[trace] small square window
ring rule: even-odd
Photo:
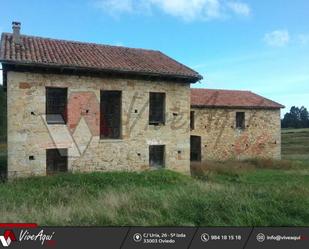
[[[48,175],[54,174],[60,172],[66,172],[68,169],[68,150],[66,149],[47,149],[46,152],[46,170]]]
[[[245,112],[236,112],[236,128],[239,129],[244,130],[245,128]]]
[[[165,165],[164,161],[165,157],[165,146],[163,145],[150,145],[149,148],[149,163],[151,167],[159,168],[163,168]]]

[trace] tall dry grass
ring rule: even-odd
[[[213,161],[191,162],[191,172],[193,176],[202,177],[206,177],[210,174],[214,173],[219,174],[231,175],[237,176],[244,173],[258,169],[280,169],[285,170],[296,169],[297,165],[295,162],[287,160],[262,159],[261,159],[249,159],[241,161],[237,160],[217,161]]]
[[[87,225],[110,226],[221,226],[274,226],[309,225],[309,190],[308,171],[300,175],[298,170],[270,170],[258,169],[241,162],[236,162],[232,165],[235,169],[232,174],[243,172],[241,177],[227,177],[212,172],[211,181],[201,181],[194,178],[165,170],[144,172],[143,173],[129,172],[92,173],[88,174],[65,174],[47,177],[33,177],[0,184],[0,222],[35,222],[41,225],[72,225],[76,226]],[[228,164],[224,168],[221,162],[210,166],[222,173],[228,170]]]

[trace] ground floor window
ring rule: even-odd
[[[149,164],[151,167],[160,168],[164,167],[165,165],[165,146],[163,145],[150,145],[149,148]]]
[[[193,161],[201,161],[201,137],[199,136],[191,136],[190,141],[190,160]]]
[[[46,171],[48,175],[54,174],[60,172],[66,172],[68,169],[68,153],[67,149],[47,149],[46,152]]]

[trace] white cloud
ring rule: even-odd
[[[290,41],[290,36],[288,31],[286,30],[276,30],[269,33],[266,33],[264,36],[264,43],[265,41],[267,45],[275,47],[282,47],[287,45]]]
[[[125,45],[121,42],[117,42],[112,45],[117,46],[123,47]]]
[[[150,13],[154,9],[159,10],[168,15],[182,19],[186,21],[203,20],[222,19],[228,17],[231,13],[241,16],[249,16],[251,12],[250,6],[240,1],[228,0],[98,0],[95,6],[110,14],[113,16],[118,16],[122,14]]]
[[[109,14],[115,15],[123,13],[129,13],[133,11],[133,9],[132,0],[108,0],[104,1],[99,1],[95,4],[98,8],[109,12]]]
[[[96,7],[113,16],[116,17],[120,16],[122,14],[126,13],[130,14],[137,13],[144,13],[148,11],[150,6],[148,2],[148,0],[147,1],[137,0],[100,0],[96,2],[95,3],[95,7]]]
[[[197,19],[211,19],[218,18],[222,15],[221,12],[221,6],[219,0],[194,0],[190,1],[184,0],[149,0],[153,5],[162,10],[167,14],[177,17],[179,17],[187,21],[191,21]]]
[[[228,2],[227,5],[234,13],[240,15],[245,16],[249,16],[251,14],[251,10],[249,6],[249,5],[246,4],[241,2]]]
[[[299,34],[297,38],[298,38],[298,42],[299,41],[301,45],[305,45],[309,44],[309,34]]]

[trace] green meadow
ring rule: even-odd
[[[309,226],[309,166],[308,153],[309,139],[303,139],[303,136],[309,136],[309,130],[297,131],[283,131],[283,160],[278,161],[270,160],[257,160],[218,162],[205,162],[201,165],[192,165],[193,177],[183,175],[166,170],[148,171],[140,173],[132,172],[124,172],[77,174],[64,174],[53,176],[28,178],[0,184],[0,222],[35,222],[41,225],[87,225],[122,226],[126,225],[151,226],[167,225],[176,226],[184,225],[193,226]]]

